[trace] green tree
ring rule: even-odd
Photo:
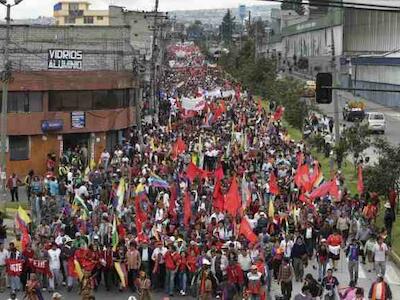
[[[395,189],[399,186],[400,172],[400,145],[392,146],[386,139],[380,139],[372,143],[378,155],[378,162],[372,166],[366,167],[363,173],[364,180],[364,184],[370,192],[376,192],[382,196],[387,196],[389,189]]]
[[[302,0],[284,0],[281,5],[281,9],[284,10],[295,10],[297,14],[302,15],[304,15],[305,11],[304,5],[302,4]],[[297,2],[295,3],[292,2]]]
[[[232,16],[231,11],[228,9],[222,21],[221,28],[221,37],[225,44],[229,45],[231,44],[234,26],[234,22],[235,18],[233,17]]]
[[[359,123],[355,123],[354,126],[349,127],[344,130],[341,136],[345,139],[348,151],[352,155],[354,165],[356,166],[361,154],[371,145],[371,140],[370,142],[368,127]]]
[[[187,28],[186,33],[187,31],[187,36],[189,40],[198,40],[202,39],[204,30],[202,22],[198,20],[197,20]]]

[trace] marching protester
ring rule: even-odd
[[[324,176],[321,165],[304,141],[293,141],[283,123],[285,108],[274,98],[268,105],[225,74],[221,68],[208,63],[194,43],[178,43],[169,46],[166,55],[170,63],[161,79],[159,114],[138,127],[128,129],[114,147],[106,147],[95,159],[88,155],[87,145],[80,144],[65,150],[59,161],[49,154],[46,174],[31,173],[28,183],[31,201],[29,210],[18,207],[15,220],[15,241],[0,242],[0,292],[7,290],[6,276],[12,292],[25,292],[32,300],[44,292],[79,293],[82,299],[92,299],[98,289],[113,293],[133,292],[138,299],[152,299],[153,295],[196,297],[200,299],[240,299],[265,300],[279,287],[284,300],[293,299],[293,280],[304,283],[301,292],[295,295],[295,299],[336,298],[339,282],[336,275],[343,248],[349,263],[350,280],[355,284],[359,281],[359,264],[367,257],[371,267],[373,261],[377,273],[384,275],[388,247],[374,222],[377,208],[366,201],[367,191],[358,197],[351,197],[341,173],[337,169]],[[377,299],[391,299],[389,286],[379,277],[369,293]],[[21,183],[14,173],[7,182],[14,200],[19,201],[15,188]],[[320,126],[315,114],[310,121],[311,130],[329,130],[330,125]],[[309,262],[315,273],[303,276]],[[356,288],[346,294],[362,297]],[[386,219],[388,226],[393,217],[388,215]]]

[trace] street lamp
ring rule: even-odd
[[[6,19],[6,38],[4,48],[4,69],[1,75],[2,87],[2,92],[1,131],[0,144],[1,142],[0,161],[0,177],[2,184],[2,189],[4,200],[6,195],[6,144],[7,134],[7,116],[8,88],[9,82],[11,78],[11,63],[9,60],[9,52],[11,20],[11,7],[15,6],[21,3],[24,0],[14,0],[14,4],[9,4],[7,0],[0,0],[0,4],[4,5],[7,9]]]

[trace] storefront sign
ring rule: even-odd
[[[83,52],[84,51],[78,50],[53,49],[48,49],[48,69],[61,69],[78,70],[82,70]]]
[[[63,128],[63,120],[43,120],[41,124],[41,128],[43,132],[54,131],[62,130]]]
[[[85,128],[85,112],[71,112],[71,127],[77,129]]]

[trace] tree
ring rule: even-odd
[[[233,30],[234,26],[234,22],[235,18],[231,16],[231,12],[228,8],[227,12],[224,17],[221,26],[221,37],[224,42],[228,45],[230,45],[232,40]]]
[[[187,28],[186,33],[187,31],[187,36],[189,40],[198,40],[202,39],[204,30],[202,22],[198,20],[197,20]]]
[[[383,139],[379,139],[372,144],[376,150],[378,157],[378,162],[372,166],[365,168],[363,175],[364,180],[364,184],[369,192],[376,192],[382,196],[387,196],[390,189],[394,189],[397,190],[398,188],[400,176],[400,145],[394,146],[390,144],[387,140]]]
[[[354,126],[349,127],[344,130],[342,134],[342,138],[344,138],[347,146],[348,152],[352,154],[353,158],[353,162],[356,167],[361,154],[371,145],[371,140],[370,142],[368,127],[359,123],[355,123]]]
[[[292,10],[296,11],[296,13],[300,15],[304,15],[305,11],[304,5],[302,4],[302,0],[284,0],[281,5],[281,9],[284,10]],[[295,2],[297,3],[292,3]]]

